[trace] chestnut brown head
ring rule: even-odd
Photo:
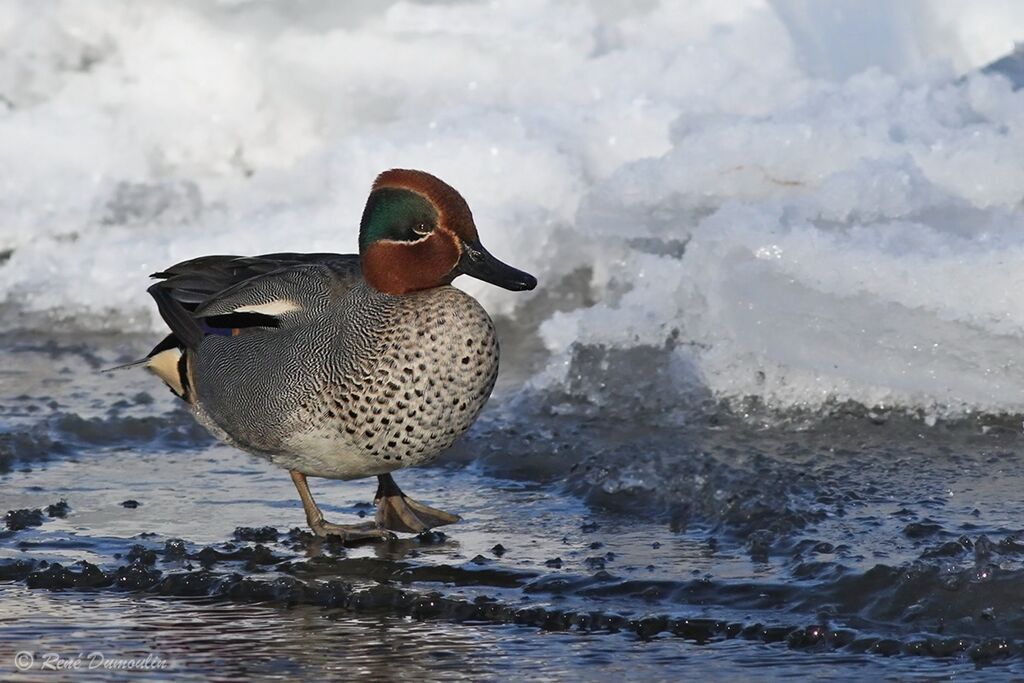
[[[488,253],[481,244],[469,205],[456,190],[433,175],[419,170],[393,169],[379,175],[374,183],[361,220],[359,243],[364,277],[371,286],[384,293],[399,295],[449,284],[457,275],[466,274],[513,291],[531,290],[537,285],[535,277],[505,264]]]

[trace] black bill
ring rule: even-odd
[[[512,291],[533,290],[537,284],[536,278],[529,274],[507,265],[493,256],[478,242],[463,242],[463,252],[456,269],[456,274],[464,274]]]

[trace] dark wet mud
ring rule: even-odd
[[[696,675],[709,680],[779,677],[874,679],[1024,676],[1024,442],[1017,419],[980,418],[930,427],[915,419],[858,412],[768,426],[760,420],[711,410],[675,421],[549,409],[542,398],[516,396],[505,387],[479,425],[441,464],[395,475],[401,486],[418,499],[459,512],[465,521],[436,533],[350,547],[316,539],[304,529],[302,510],[286,472],[211,440],[146,373],[98,374],[145,345],[135,338],[109,338],[75,342],[6,340],[0,384],[0,607],[0,672],[33,680],[12,667],[15,652],[102,653],[109,657],[161,656],[172,663],[174,677],[270,677],[485,680],[498,678],[667,680]],[[374,482],[311,482],[330,520],[344,521],[370,515]],[[135,673],[163,681],[166,670]]]

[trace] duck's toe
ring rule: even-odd
[[[435,527],[454,523],[462,520],[459,516],[418,502],[401,494],[384,496],[377,499],[376,523],[381,528],[403,533],[419,533]]]
[[[378,475],[378,490],[374,501],[377,506],[376,523],[379,528],[408,533],[419,533],[435,527],[457,522],[462,519],[457,515],[425,505],[406,496],[394,481],[390,474]]]
[[[421,520],[427,529],[454,523],[461,521],[461,516],[426,505],[408,497],[404,497],[404,501],[407,506],[412,509],[418,519]]]
[[[310,525],[311,530],[319,537],[324,538],[332,536],[337,537],[341,542],[346,543],[375,539],[386,540],[396,540],[395,534],[379,526],[374,522],[346,525],[332,523],[324,520]]]

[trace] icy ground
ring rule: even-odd
[[[871,2],[855,0],[392,2],[381,0],[10,1],[0,4],[0,670],[9,679],[13,652],[26,647],[168,654],[183,677],[447,679],[735,680],[768,675],[872,680],[1024,674],[1024,531],[1024,369],[1018,361],[1024,335],[1024,61],[1024,5],[1008,0]],[[406,491],[465,516],[442,534],[350,549],[319,542],[303,531],[302,511],[284,472],[212,441],[154,379],[143,372],[98,373],[145,353],[162,328],[144,291],[148,272],[199,254],[353,250],[363,201],[375,173],[392,166],[424,167],[463,190],[490,251],[541,278],[541,288],[525,296],[461,281],[496,316],[503,352],[500,386],[478,424],[438,466],[397,475]],[[335,520],[366,514],[373,484],[314,481],[313,490]]]
[[[1020,598],[1024,572],[1024,438],[1016,425],[989,418],[930,427],[907,417],[836,415],[809,428],[760,428],[727,412],[711,413],[682,427],[651,427],[626,416],[551,415],[508,421],[517,395],[503,389],[478,426],[439,465],[395,474],[404,489],[424,501],[460,512],[464,520],[435,534],[349,548],[317,540],[305,530],[301,506],[285,471],[212,440],[144,371],[115,375],[95,372],[131,354],[146,337],[89,337],[72,342],[33,336],[0,338],[0,375],[26,388],[0,402],[0,669],[5,679],[20,680],[10,665],[15,652],[102,652],[122,657],[158,655],[174,662],[174,678],[350,679],[355,668],[368,680],[683,680],[737,680],[812,676],[848,680],[906,680],[911,676],[1017,678],[1024,674],[1024,615]],[[352,521],[372,512],[373,481],[310,483],[330,520]],[[39,680],[38,668],[21,679]]]
[[[6,329],[153,331],[160,326],[143,290],[149,271],[203,253],[354,249],[358,217],[373,175],[392,166],[425,167],[466,194],[490,250],[539,276],[543,287],[526,297],[463,281],[492,311],[508,316],[541,354],[528,388],[564,395],[558,404],[650,412],[630,397],[660,394],[659,408],[688,409],[708,399],[814,412],[850,401],[935,417],[1024,410],[1024,369],[1017,360],[1024,333],[1024,164],[1024,93],[1014,90],[1020,63],[982,69],[1005,56],[1024,35],[1024,6],[1010,1],[926,2],[759,0],[618,3],[543,0],[467,3],[279,1],[43,3],[21,0],[0,6],[0,209],[0,316]],[[579,373],[611,371],[616,385]]]

